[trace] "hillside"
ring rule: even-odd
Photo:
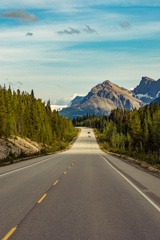
[[[51,110],[50,101],[46,104],[39,99],[35,98],[33,90],[32,89],[31,94],[24,92],[21,93],[20,90],[14,91],[12,92],[10,88],[7,90],[5,86],[3,88],[0,86],[0,150],[0,164],[5,161],[5,158],[9,157],[6,161],[19,157],[22,155],[29,155],[34,154],[40,151],[43,152],[49,151],[53,152],[65,149],[76,135],[78,130],[73,127],[71,119],[59,116],[58,112],[54,110],[54,111]]]
[[[0,159],[4,159],[8,158],[9,161],[10,159],[10,158],[14,156],[15,158],[19,156],[24,157],[26,154],[26,156],[37,153],[41,151],[43,147],[43,144],[39,144],[36,142],[29,140],[31,139],[26,138],[24,139],[20,137],[16,136],[17,137],[11,137],[7,139],[0,138]]]

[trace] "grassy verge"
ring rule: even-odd
[[[94,129],[94,132],[98,143],[100,147],[103,151],[120,158],[127,162],[132,163],[130,164],[135,164],[148,171],[160,176],[160,163],[156,163],[159,162],[159,157],[157,160],[157,155],[151,154],[147,154],[140,152],[129,151],[125,151],[125,149],[121,149],[110,147],[109,143],[104,140],[101,136],[101,134],[96,130],[98,129]]]
[[[21,151],[21,152],[17,157],[15,154],[14,155],[10,149],[9,155],[6,158],[0,159],[0,166],[3,166],[21,161],[24,161],[32,158],[36,158],[36,157],[48,155],[60,152],[65,150],[69,148],[74,142],[77,137],[80,130],[76,128],[74,132],[73,132],[67,136],[66,135],[66,139],[61,140],[57,141],[54,141],[52,145],[41,144],[42,146],[41,150],[32,154],[26,154],[25,152]],[[14,145],[14,143],[10,142],[10,144]],[[6,144],[7,146],[7,141]],[[11,150],[11,147],[10,148]]]

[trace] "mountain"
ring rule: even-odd
[[[82,116],[88,113],[88,114],[92,114],[94,113],[100,115],[109,115],[112,109],[118,108],[130,110],[135,108],[139,108],[145,105],[145,103],[143,103],[139,100],[135,98],[132,96],[132,92],[126,89],[112,83],[108,80],[107,80],[100,84],[99,84],[92,88],[90,92],[79,102],[67,108],[63,109],[59,113],[59,114],[64,116],[73,118],[78,116]]]
[[[78,103],[84,99],[84,96],[76,96],[74,99],[73,98],[69,104],[69,106],[72,106]]]
[[[160,97],[160,79],[158,80],[157,81],[148,77],[142,77],[142,79],[140,83],[137,87],[132,90],[133,96],[142,101],[146,103],[150,103],[151,102],[155,99],[159,97]]]

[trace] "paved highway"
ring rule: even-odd
[[[0,239],[25,240],[90,240],[160,240],[160,178],[139,169],[111,155],[105,153],[100,150],[93,133],[92,129],[83,128],[77,140],[68,151],[57,154],[37,158],[3,167],[0,168]],[[88,137],[89,130],[91,137]]]

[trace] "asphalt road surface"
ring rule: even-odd
[[[137,167],[131,165],[111,155],[105,153],[100,150],[93,133],[92,129],[83,128],[79,136],[70,149],[64,152],[37,158],[3,167],[0,168],[0,239],[25,240],[103,240],[160,240],[160,178],[141,170]],[[89,131],[91,136],[87,136]]]

